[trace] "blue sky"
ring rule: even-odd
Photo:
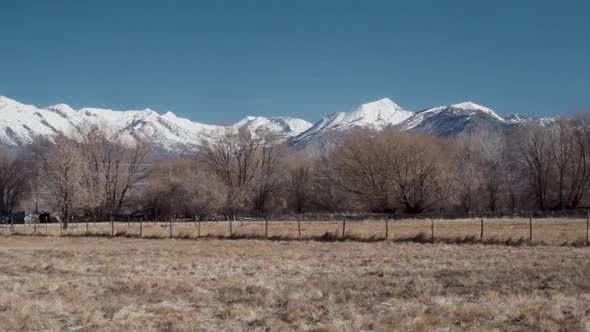
[[[162,113],[169,111],[196,121],[220,124],[233,123],[247,115],[292,116],[314,121],[330,113],[348,110],[356,105],[388,96],[409,111],[470,100],[492,108],[502,115],[516,113],[539,116],[570,113],[590,109],[590,1],[499,0],[333,1],[322,0],[274,1],[170,1],[130,0],[120,1],[0,0],[0,94],[23,102],[44,106],[64,102],[76,108],[86,106],[124,109],[149,107]]]

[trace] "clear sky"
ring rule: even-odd
[[[152,108],[162,113],[169,111],[196,121],[217,124],[233,123],[247,115],[292,116],[314,121],[330,113],[348,110],[359,104],[386,97],[411,111],[469,100],[488,106],[502,115],[516,113],[539,116],[570,113],[590,109],[590,0],[494,0],[330,1],[324,0],[244,1],[152,1],[148,0],[88,1],[0,0],[0,95],[40,106],[66,102],[76,108],[88,106],[124,109]]]

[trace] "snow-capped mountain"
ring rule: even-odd
[[[334,132],[341,132],[363,128],[377,130],[381,130],[385,128],[394,126],[406,120],[415,114],[405,110],[388,98],[384,98],[376,101],[361,105],[354,109],[348,112],[341,112],[333,114],[322,119],[310,128],[289,141],[296,146],[300,146]]]
[[[505,118],[499,115],[493,110],[484,106],[471,102],[465,102],[446,106],[441,106],[428,109],[415,113],[412,117],[401,123],[397,127],[403,130],[413,130],[435,135],[440,136],[453,136],[474,130],[484,128],[494,130],[506,129],[516,125],[531,123],[544,126],[558,120],[560,117],[548,117],[534,118],[515,114],[509,117]]]
[[[544,117],[536,118],[523,116],[518,114],[515,114],[511,116],[506,118],[506,121],[511,124],[515,124],[515,125],[519,124],[534,123],[543,126],[545,126],[560,119],[561,118],[557,116],[551,117]]]
[[[294,137],[309,129],[313,125],[305,120],[286,117],[271,117],[269,118],[257,116],[249,116],[233,125],[239,129],[245,129],[249,131],[254,135],[258,135],[264,133],[274,133],[286,138]]]
[[[97,108],[84,108],[77,110],[65,104],[60,104],[43,108],[27,105],[5,97],[0,97],[0,144],[19,147],[28,144],[38,135],[49,137],[58,133],[74,137],[78,128],[86,123],[97,124],[111,131],[119,133],[123,140],[130,142],[140,139],[150,141],[158,151],[170,153],[181,153],[199,150],[202,143],[221,133],[229,131],[247,130],[255,136],[271,132],[298,149],[312,150],[312,154],[323,154],[341,141],[343,135],[356,129],[382,130],[389,127],[441,136],[452,136],[484,128],[494,130],[501,130],[527,123],[534,123],[543,126],[555,121],[558,117],[532,118],[516,115],[504,119],[489,108],[470,102],[436,107],[417,112],[408,111],[386,98],[360,105],[348,112],[340,112],[325,117],[313,125],[305,120],[286,117],[263,117],[249,116],[231,126],[220,126],[203,124],[179,117],[170,112],[161,115],[151,109],[120,111]]]
[[[22,146],[31,142],[35,136],[50,136],[60,133],[73,137],[77,128],[85,123],[98,124],[112,131],[119,133],[124,141],[131,142],[138,139],[149,140],[159,151],[178,153],[198,150],[204,140],[208,140],[220,133],[227,131],[237,131],[238,127],[234,126],[222,126],[208,125],[181,118],[169,112],[162,115],[150,109],[122,111],[96,108],[84,108],[76,110],[65,104],[61,104],[42,108],[38,108],[32,105],[26,105],[5,97],[0,97],[0,144],[11,146]],[[262,130],[272,132],[284,138],[294,136],[312,125],[303,120],[288,118],[275,118],[267,119],[259,116],[254,122],[249,118],[243,120],[238,123],[240,127],[245,126],[250,130],[257,131]]]
[[[390,127],[405,131],[415,131],[440,136],[455,136],[467,132],[479,130],[484,128],[488,130],[504,130],[517,125],[533,122],[540,125],[545,125],[557,120],[557,117],[543,118],[532,118],[515,115],[508,118],[504,118],[491,109],[473,102],[464,102],[447,106],[436,107],[417,112],[406,111],[390,100],[386,98],[362,105],[349,112],[336,113],[324,118],[313,125],[310,129],[291,139],[290,143],[299,149],[305,149],[312,155],[324,154],[340,142],[343,133],[354,129],[363,128],[377,131]]]
[[[465,102],[448,106],[442,106],[428,109],[415,113],[412,117],[396,126],[403,130],[421,131],[427,134],[434,134],[440,136],[450,136],[484,127],[491,129],[500,129],[508,124],[508,121],[489,108],[470,102]]]

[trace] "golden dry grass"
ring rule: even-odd
[[[554,246],[514,247],[501,246],[394,243],[390,241],[369,243],[345,242],[234,240],[201,239],[196,241],[85,237],[0,237],[0,331],[59,330],[82,331],[304,330],[327,331],[395,331],[400,330],[423,331],[590,331],[590,249]],[[407,226],[403,223],[390,230],[395,234]],[[468,230],[449,227],[449,235]],[[165,232],[166,228],[156,225],[152,231]],[[417,232],[409,221],[408,232]],[[547,237],[555,230],[547,225]],[[237,231],[254,225],[236,226]]]

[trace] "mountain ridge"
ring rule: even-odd
[[[315,142],[324,145],[341,134],[357,129],[382,130],[389,127],[409,131],[415,131],[442,136],[453,136],[485,126],[500,129],[533,121],[542,125],[556,120],[558,117],[533,118],[514,115],[506,118],[499,115],[493,110],[470,101],[444,106],[434,107],[415,112],[405,110],[389,98],[385,98],[359,105],[346,112],[337,112],[324,117],[313,124],[302,119],[287,117],[248,116],[232,125],[226,126],[211,125],[180,117],[169,111],[161,114],[149,108],[138,110],[125,110],[121,111],[91,107],[84,107],[76,110],[67,104],[57,104],[42,108],[22,103],[4,96],[0,96],[0,143],[9,146],[23,146],[32,141],[36,135],[49,136],[59,133],[74,136],[74,129],[86,123],[106,125],[110,129],[120,133],[124,140],[132,141],[139,137],[144,137],[152,141],[159,150],[171,153],[181,153],[199,150],[203,142],[211,139],[221,132],[229,131],[247,130],[254,136],[273,134],[298,149],[302,149]]]

